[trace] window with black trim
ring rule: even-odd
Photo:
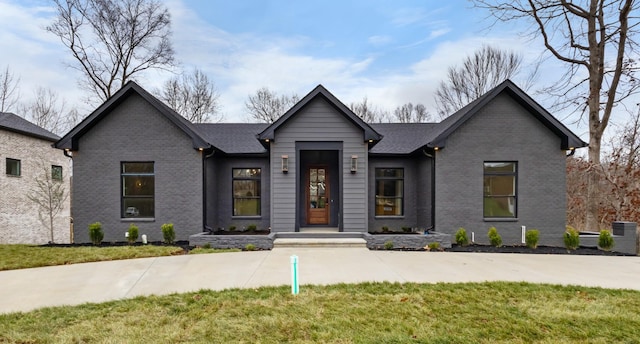
[[[62,166],[54,165],[52,165],[51,168],[51,176],[52,180],[61,181],[63,180],[63,170]]]
[[[6,174],[10,176],[21,176],[21,160],[6,158]]]
[[[150,218],[154,217],[155,180],[154,162],[121,162],[122,198],[122,218]]]
[[[400,168],[375,168],[375,182],[376,186],[375,195],[375,216],[403,216],[404,182],[404,169]]]
[[[484,194],[484,209],[483,214],[485,218],[515,218],[517,215],[517,162],[484,162],[484,180],[483,184]]]
[[[233,204],[233,216],[261,216],[261,168],[235,168],[232,170]]]

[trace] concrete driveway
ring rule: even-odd
[[[147,258],[6,271],[0,272],[0,313],[31,310],[46,306],[75,305],[90,302],[101,302],[154,294],[158,295],[207,289],[218,290],[234,288],[287,285],[291,284],[290,255],[299,256],[299,272],[300,290],[304,293],[304,284],[316,284],[355,283],[367,281],[410,282],[429,283],[448,282],[518,281],[640,290],[640,257],[506,254],[433,252],[371,251],[365,248],[277,248],[271,251],[262,251]]]

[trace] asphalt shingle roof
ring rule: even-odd
[[[195,128],[200,132],[203,138],[213,146],[228,154],[254,154],[265,153],[266,150],[256,136],[270,125],[266,123],[201,123],[199,124],[194,124]]]
[[[55,142],[60,139],[60,137],[47,130],[32,123],[28,121],[21,117],[11,113],[0,112],[0,128],[41,139],[53,142]]]
[[[370,152],[374,154],[409,154],[427,145],[433,133],[440,124],[434,123],[378,123],[376,124],[371,124],[374,130],[383,135],[383,139],[370,149]]]

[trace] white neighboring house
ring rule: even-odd
[[[64,184],[64,189],[67,196],[63,207],[55,217],[53,235],[55,243],[68,243],[72,242],[70,227],[70,158],[63,155],[61,151],[52,147],[53,143],[59,140],[58,136],[14,114],[0,112],[0,244],[44,244],[51,241],[51,232],[49,227],[48,212],[41,214],[38,205],[27,196],[36,188],[36,177],[42,178],[46,170],[55,182]],[[42,214],[46,216],[44,223],[40,219]]]

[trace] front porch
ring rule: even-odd
[[[431,232],[427,234],[373,234],[362,232],[338,232],[336,228],[301,228],[301,232],[273,232],[267,235],[216,235],[208,233],[201,233],[189,236],[189,246],[203,246],[207,245],[213,248],[234,248],[243,249],[250,244],[261,250],[268,250],[279,247],[350,247],[359,246],[371,249],[384,249],[385,243],[392,242],[395,249],[421,250],[430,243],[437,242],[444,248],[451,248],[451,235],[437,232]]]

